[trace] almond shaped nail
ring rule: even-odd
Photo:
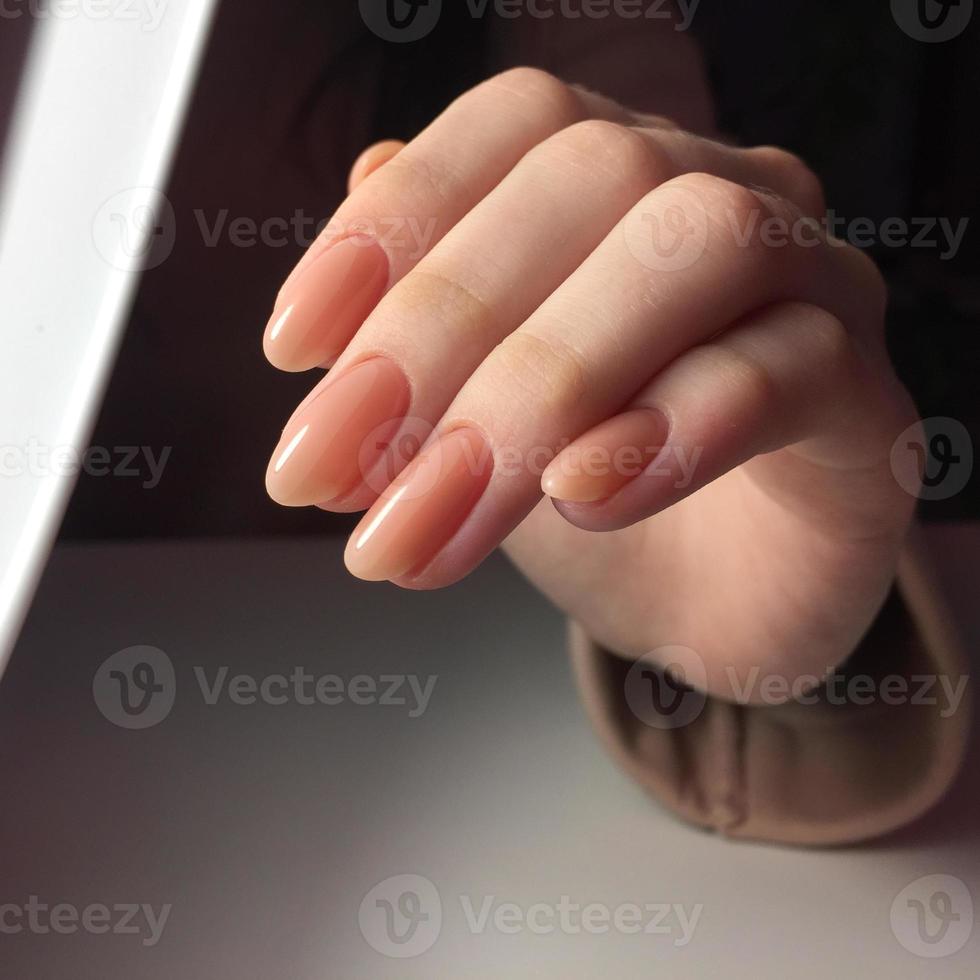
[[[267,490],[273,499],[286,506],[310,506],[344,496],[359,486],[366,474],[381,457],[407,411],[411,396],[408,380],[397,364],[385,357],[376,357],[348,368],[334,380],[328,376],[322,388],[303,403],[287,424],[270,462],[266,477]]]
[[[470,426],[448,432],[410,464],[366,514],[352,535],[345,554],[345,561],[350,572],[360,578],[371,581],[395,579],[428,564],[455,535],[483,494],[493,472],[493,457],[481,432]]]
[[[312,262],[294,279],[290,278],[283,287],[265,332],[263,344],[266,357],[275,366],[286,371],[304,371],[332,361],[340,354],[384,294],[390,274],[389,260],[383,248],[375,240],[362,236],[352,236],[332,245]]]
[[[621,414],[602,423],[580,437],[558,455],[543,472],[541,483],[543,492],[552,498],[569,502],[590,503],[609,498],[638,476],[658,455],[666,439],[669,426],[664,414],[654,409],[638,409]]]

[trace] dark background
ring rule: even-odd
[[[517,64],[535,64],[655,112],[664,100],[652,82],[643,92],[649,103],[637,104],[637,80],[657,69],[645,57],[643,22],[628,22],[599,37],[593,24],[472,19],[463,3],[446,3],[438,26],[426,39],[410,44],[385,43],[364,27],[355,2],[325,4],[292,0],[260,5],[238,1],[220,10],[168,191],[176,213],[176,247],[166,260],[145,274],[92,443],[97,446],[171,447],[161,484],[149,491],[137,480],[82,476],[63,527],[63,538],[342,531],[352,520],[316,511],[279,509],[265,497],[263,479],[267,458],[288,415],[317,379],[279,374],[262,358],[260,337],[278,286],[301,253],[301,245],[236,247],[225,237],[210,247],[199,230],[200,213],[210,221],[224,208],[229,217],[328,216],[342,199],[348,167],[364,145],[381,138],[410,138],[452,98],[495,71]],[[980,434],[976,389],[980,292],[976,219],[980,152],[976,134],[980,73],[980,16],[958,38],[939,44],[921,44],[898,29],[887,4],[701,1],[691,31],[703,53],[721,133],[737,142],[781,144],[805,157],[825,181],[829,206],[846,218],[970,217],[965,239],[956,258],[942,261],[936,248],[872,248],[892,286],[889,337],[896,361],[924,416],[951,416]],[[977,476],[965,491],[950,499],[922,505],[927,520],[978,517]],[[595,44],[611,57],[595,59]]]

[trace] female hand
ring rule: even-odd
[[[851,652],[886,596],[914,502],[892,475],[889,450],[916,413],[890,366],[883,344],[885,289],[869,259],[823,232],[820,183],[798,159],[776,148],[736,149],[683,132],[662,118],[640,115],[534,69],[515,69],[493,78],[462,96],[411,143],[373,146],[354,166],[349,197],[282,287],[265,339],[268,360],[286,371],[334,365],[289,421],[269,466],[268,492],[282,504],[348,511],[370,508],[347,545],[346,564],[355,575],[415,589],[439,588],[461,579],[500,544],[540,589],[609,648],[634,656],[676,643],[694,649],[705,664],[708,691],[732,697],[728,668],[754,667],[788,678],[823,672]]]

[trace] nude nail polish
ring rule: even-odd
[[[410,386],[402,370],[386,357],[375,357],[348,368],[335,379],[327,378],[322,388],[303,403],[287,424],[270,462],[266,477],[267,490],[273,499],[286,506],[306,506],[326,502],[346,495],[356,488],[383,454],[407,412],[411,397]]]
[[[543,493],[555,499],[578,503],[595,502],[609,498],[642,473],[661,451],[667,436],[669,425],[662,412],[651,409],[638,409],[621,414],[597,426],[575,441],[554,459],[543,472],[541,483]]]
[[[388,284],[390,269],[387,254],[377,242],[365,236],[352,236],[332,245],[283,286],[265,332],[263,343],[266,356],[273,365],[287,371],[302,371],[330,362],[340,354],[381,298]]]
[[[472,426],[450,431],[424,452],[397,478],[363,518],[351,537],[345,556],[347,567],[357,577],[371,581],[395,579],[426,566],[455,535],[485,491],[493,470],[493,457],[482,434]]]

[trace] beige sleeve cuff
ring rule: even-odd
[[[954,780],[963,757],[970,728],[971,697],[967,663],[921,548],[911,540],[901,557],[896,588],[859,647],[840,670],[839,682],[810,703],[751,706],[708,697],[693,718],[677,724],[631,710],[626,694],[631,662],[594,644],[576,623],[571,625],[571,650],[577,681],[590,718],[602,741],[626,771],[677,816],[728,836],[794,844],[831,845],[882,835],[915,819],[937,802]],[[848,680],[859,678],[860,699],[846,698]]]

